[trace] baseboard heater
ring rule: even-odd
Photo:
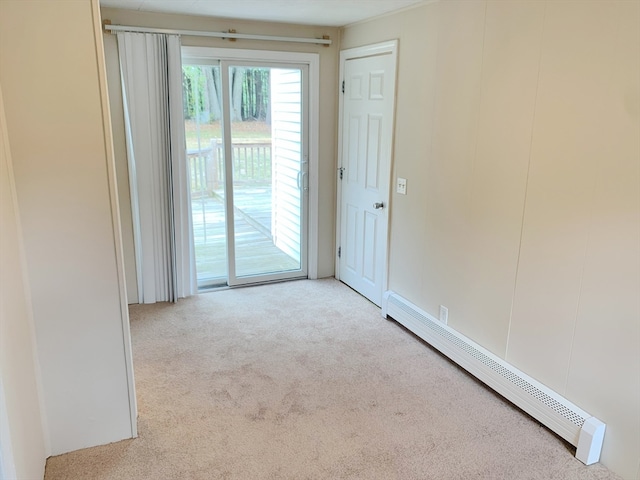
[[[497,392],[546,426],[577,448],[575,458],[588,465],[599,461],[606,425],[550,389],[427,313],[392,291],[387,291],[384,296],[382,312],[383,316],[392,318],[438,350]]]

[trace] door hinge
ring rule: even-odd
[[[338,168],[339,174],[339,179],[342,180],[343,178],[343,174],[345,169],[344,167],[340,167]]]
[[[342,84],[342,85],[341,89],[343,94],[345,93],[345,82],[343,79]]]
[[[338,250],[338,258],[341,258],[341,247],[339,247]]]

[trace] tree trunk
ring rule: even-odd
[[[266,104],[265,122],[269,125],[271,125],[272,104],[271,93],[271,69],[266,76],[267,84],[265,88],[265,94],[267,99]]]
[[[245,72],[246,68],[242,67],[234,67],[231,80],[232,85],[231,112],[231,122],[237,122],[242,121],[242,96]]]
[[[263,102],[264,104],[263,91],[263,76],[265,70],[260,69],[255,71],[255,78],[256,106],[254,116],[255,120],[264,120],[263,115],[264,109]]]
[[[219,77],[216,67],[202,67],[205,73],[207,93],[208,93],[208,110],[210,113],[210,120],[211,122],[219,120],[221,117],[221,109],[219,97],[220,88]]]

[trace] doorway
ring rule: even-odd
[[[255,59],[230,59],[213,57],[211,52],[203,56],[203,49],[185,47],[183,51],[183,72],[187,158],[189,174],[197,278],[199,289],[308,277],[309,132],[309,69],[307,64],[272,62]]]
[[[393,137],[397,41],[341,51],[341,67],[342,89],[340,101],[340,147],[338,205],[338,255],[336,269],[338,278],[380,307],[383,291],[387,284],[387,265],[390,183]]]

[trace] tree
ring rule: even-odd
[[[254,121],[270,121],[270,69],[264,68],[232,67],[230,71],[231,95],[230,108],[231,122]],[[197,116],[200,121],[216,122],[222,118],[221,98],[222,93],[221,73],[219,67],[187,65],[183,67],[184,119],[193,119]]]
[[[205,82],[204,77],[201,72],[200,67],[194,66],[183,66],[183,87],[184,109],[185,119],[192,119],[196,117],[196,114],[205,110],[205,100],[204,96],[205,88]]]
[[[270,69],[266,68],[246,68],[242,86],[242,95],[241,106],[242,120],[247,120],[264,121],[267,119],[269,110]]]
[[[244,67],[233,67],[230,75],[232,96],[231,101],[231,122],[239,122],[243,120],[243,90],[246,68]]]
[[[205,73],[206,83],[206,88],[208,96],[208,110],[210,114],[209,122],[217,121],[221,119],[221,109],[220,100],[221,86],[219,68],[215,67],[202,67]]]

